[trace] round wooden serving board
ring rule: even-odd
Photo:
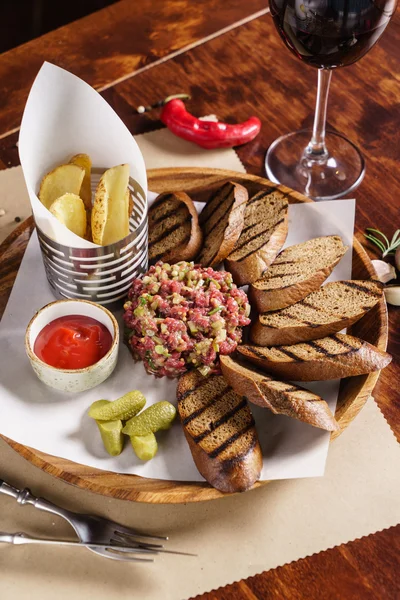
[[[209,500],[224,496],[206,483],[166,481],[144,478],[139,476],[118,474],[92,468],[46,454],[19,444],[7,438],[3,438],[13,449],[36,466],[48,473],[69,483],[96,493],[121,499],[153,503],[178,503]],[[266,188],[277,188],[286,193],[290,203],[308,202],[312,201],[300,194],[282,186],[278,186],[263,178],[225,170],[193,168],[178,168],[174,169],[155,169],[148,172],[149,189],[156,192],[183,190],[189,192],[194,200],[205,201],[211,189],[229,180],[236,181],[246,186],[251,194]],[[0,314],[3,313],[28,241],[34,226],[32,217],[18,227],[0,246]],[[376,372],[370,374],[342,380],[336,414],[336,418],[342,430],[347,427],[361,409],[372,392],[380,373]],[[383,300],[352,327],[352,333],[385,350],[387,342],[387,314],[385,301]],[[353,278],[366,279],[374,275],[373,267],[366,253],[358,241],[354,237],[353,256]],[[264,485],[267,481],[261,481],[255,487]],[[340,434],[333,433],[331,440]]]

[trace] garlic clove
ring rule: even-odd
[[[390,264],[382,260],[371,260],[372,264],[377,275],[379,280],[383,283],[386,283],[391,280],[396,278],[396,271],[394,267]]]
[[[398,270],[400,270],[400,246],[396,249],[395,256],[395,263]]]
[[[388,303],[395,306],[400,306],[400,285],[392,285],[384,288],[384,292],[386,299],[387,303]]]

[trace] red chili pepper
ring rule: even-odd
[[[191,97],[186,94],[178,94],[170,96],[150,106],[139,106],[136,111],[141,114],[155,108],[162,107],[160,118],[165,125],[176,135],[207,149],[231,147],[243,144],[252,140],[258,135],[261,127],[261,122],[257,117],[253,117],[242,123],[233,125],[215,121],[198,119],[189,113],[181,99],[188,99]]]
[[[176,135],[182,138],[195,143],[204,148],[211,149],[237,146],[253,140],[259,133],[261,126],[260,120],[254,116],[242,123],[232,125],[221,122],[217,122],[198,119],[188,112],[183,101],[175,98],[166,102],[162,109],[160,117],[162,122]]]

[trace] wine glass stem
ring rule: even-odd
[[[312,137],[308,145],[305,150],[305,154],[308,160],[317,160],[318,162],[326,160],[328,157],[328,152],[325,143],[325,133],[327,106],[329,90],[332,72],[330,69],[318,69],[318,87]]]

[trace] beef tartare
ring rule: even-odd
[[[147,371],[158,377],[166,376],[172,378],[179,376],[192,366],[198,368],[203,375],[219,371],[218,354],[228,355],[234,351],[241,339],[243,326],[249,325],[250,306],[246,294],[234,284],[230,273],[196,266],[191,262],[181,262],[172,265],[160,262],[152,266],[142,279],[135,279],[129,292],[124,314],[127,342],[135,359],[142,359]]]

